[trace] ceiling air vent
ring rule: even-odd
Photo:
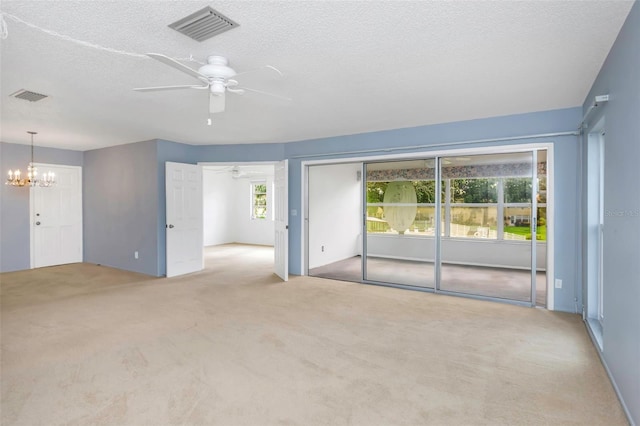
[[[28,90],[22,89],[10,95],[12,97],[32,102],[36,102],[48,97],[49,96],[30,91]]]
[[[198,11],[169,25],[169,27],[199,42],[203,41],[238,26],[238,24],[210,7],[206,7]]]

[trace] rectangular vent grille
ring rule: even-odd
[[[169,25],[169,27],[199,42],[203,41],[238,26],[238,24],[210,7],[206,7],[198,11]]]
[[[49,96],[30,91],[23,89],[20,90],[10,95],[11,96],[20,99],[26,100],[31,102],[35,102],[39,101],[48,97]]]

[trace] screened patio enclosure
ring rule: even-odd
[[[362,163],[359,203],[361,216],[358,254],[325,264],[309,261],[309,275],[403,287],[483,298],[506,300],[525,305],[546,305],[546,256],[547,172],[546,150],[532,150],[524,152],[466,155],[451,155],[440,157]],[[311,208],[313,195],[310,191],[308,204]],[[314,218],[310,209],[309,226]],[[314,240],[310,231],[309,244]]]

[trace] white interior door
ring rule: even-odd
[[[288,161],[284,160],[275,165],[274,186],[274,198],[275,204],[274,215],[275,227],[274,250],[274,272],[286,282],[288,279]]]
[[[50,171],[56,174],[56,184],[51,187],[30,187],[31,201],[30,205],[31,227],[31,267],[33,268],[80,262],[83,260],[82,245],[82,169],[78,166],[71,166],[40,164],[35,164],[41,174]]]
[[[203,241],[203,206],[202,183],[202,170],[200,166],[180,163],[166,162],[166,255],[167,277],[172,277],[202,270],[204,266]]]

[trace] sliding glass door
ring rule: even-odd
[[[536,231],[538,223],[537,204],[538,200],[536,152],[521,152],[517,153],[443,157],[440,162],[440,175],[447,194],[444,206],[445,228],[441,239],[440,274],[439,290],[451,292],[531,303],[535,301],[535,275],[532,266],[536,264]]]
[[[419,160],[370,163],[365,165],[366,184],[364,189],[366,204],[365,255],[363,259],[364,280],[368,281],[420,287],[433,288],[435,281],[435,258],[436,202],[435,159],[423,159]]]
[[[546,150],[476,155],[451,155],[435,158],[365,163],[363,196],[365,205],[362,268],[364,282],[424,288],[439,292],[515,301],[520,303],[546,305]]]

